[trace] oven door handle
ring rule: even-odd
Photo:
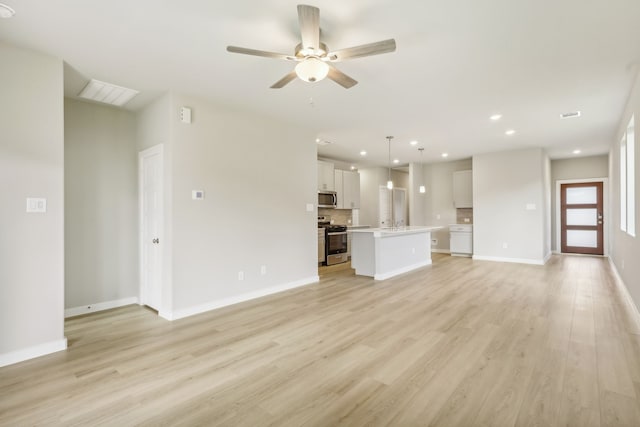
[[[333,232],[327,233],[328,236],[345,235],[347,234],[346,230],[345,232]]]

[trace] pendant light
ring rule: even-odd
[[[391,150],[390,148],[391,140],[395,137],[391,136],[387,136],[388,142],[388,175],[387,188],[390,190],[394,189],[393,188],[393,183],[391,179]]]
[[[425,148],[421,147],[418,149],[420,153],[420,161],[421,159],[420,165],[421,163],[421,168],[423,168],[423,153],[424,149]],[[424,184],[423,184],[419,186],[419,193],[423,193],[422,194],[426,193],[426,188]],[[424,179],[423,176],[422,179]]]

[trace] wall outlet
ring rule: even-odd
[[[244,279],[244,273],[245,272],[242,271],[238,272],[238,279],[239,281],[243,281]]]
[[[502,244],[502,248],[505,249],[509,248],[508,247],[508,243],[507,242],[503,242]]]
[[[47,198],[26,198],[26,212],[31,213],[46,213]]]
[[[262,275],[266,275],[267,271],[267,269],[266,265],[262,265],[260,269],[261,276]]]
[[[314,208],[314,205],[310,203],[306,204],[306,211],[309,212],[313,212]]]
[[[436,246],[438,244],[438,240],[436,239],[431,239],[431,244],[432,246]]]

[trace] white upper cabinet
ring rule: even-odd
[[[360,176],[358,172],[352,171],[343,171],[343,203],[344,208],[349,209],[360,209]]]
[[[335,186],[337,193],[337,209],[360,209],[360,177],[358,172],[339,170],[335,170],[334,174]]]
[[[334,165],[333,163],[317,160],[317,169],[318,186],[318,190],[336,191],[335,187],[334,176]]]
[[[455,208],[472,208],[473,206],[472,174],[472,170],[466,170],[464,171],[458,171],[453,173],[453,196]]]

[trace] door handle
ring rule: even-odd
[[[152,243],[157,244],[159,244],[159,238],[156,238],[152,240]]]

